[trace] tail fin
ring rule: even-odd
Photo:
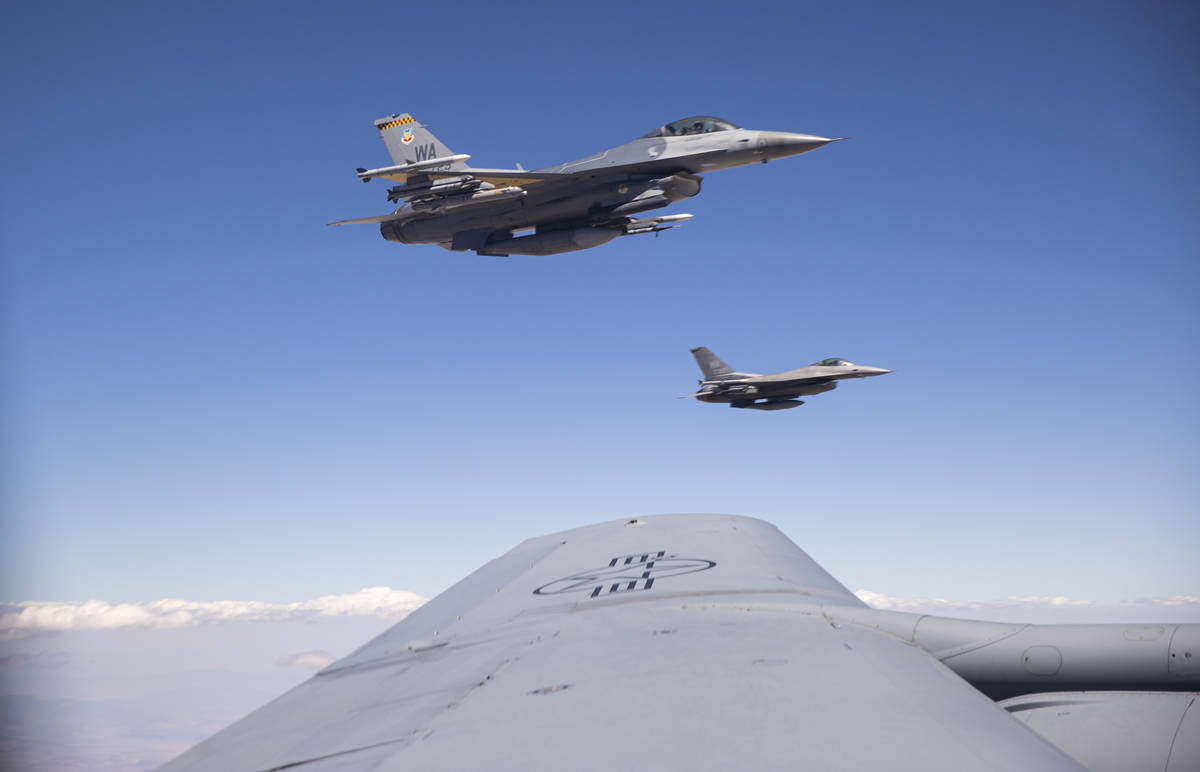
[[[698,347],[690,349],[706,380],[719,379],[731,375],[734,371],[706,347]]]
[[[390,156],[397,165],[453,155],[452,151],[443,144],[408,113],[379,118],[373,123],[380,131]],[[450,169],[465,168],[466,164],[461,161],[449,165]]]

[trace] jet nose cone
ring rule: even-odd
[[[869,377],[887,374],[892,372],[891,370],[877,367],[863,367],[862,369],[864,376]]]
[[[836,138],[832,139],[808,134],[781,132],[760,132],[760,143],[768,156],[772,158],[781,158],[808,152],[845,138]]]

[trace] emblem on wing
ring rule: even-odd
[[[572,592],[586,592],[593,598],[602,595],[647,590],[652,588],[656,580],[706,570],[715,566],[715,561],[703,559],[681,558],[672,555],[668,556],[665,551],[638,553],[613,557],[607,566],[575,574],[544,585],[534,590],[533,594],[548,595]]]

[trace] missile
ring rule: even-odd
[[[653,225],[658,225],[675,222],[681,222],[691,219],[694,215],[686,213],[642,219],[637,219],[631,220],[628,224],[629,227],[639,227]]]
[[[680,222],[688,220],[694,217],[694,215],[687,213],[679,213],[681,214],[670,215],[653,218],[651,218],[661,223],[674,222]]]
[[[655,233],[678,226],[666,224],[668,223],[682,222],[692,218],[692,214],[678,214],[659,217],[632,220],[625,225],[625,235],[634,235],[644,233]]]
[[[439,195],[448,195],[476,190],[482,188],[486,190],[491,190],[495,186],[467,175],[433,180],[393,187],[389,189],[387,197],[389,201],[395,202],[400,199],[424,194]]]

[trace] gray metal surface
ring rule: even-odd
[[[827,607],[823,613],[836,622],[868,626],[923,648],[993,700],[1039,692],[1122,689],[1189,692],[1200,690],[1200,671],[1190,664],[1200,657],[1200,624],[1019,624],[957,619],[865,608]]]
[[[675,122],[628,143],[585,158],[541,170],[469,168],[465,162],[470,156],[454,153],[408,113],[380,118],[374,122],[394,162],[393,166],[358,170],[359,180],[385,179],[401,183],[388,191],[389,202],[407,201],[391,213],[335,222],[339,225],[375,223],[385,239],[409,244],[430,243],[454,250],[473,250],[482,255],[548,255],[594,247],[620,236],[662,232],[690,215],[634,220],[633,215],[670,205],[701,192],[701,173],[788,157],[816,149],[835,140],[807,134],[746,130],[712,117],[700,116]],[[518,235],[531,228],[534,234]]]
[[[642,765],[673,769],[746,769],[1045,770],[1082,768],[919,647],[871,622],[873,612],[887,625],[897,618],[872,611],[771,525],[754,519],[720,515],[675,515],[605,523],[532,539],[477,571],[353,654],[164,766],[167,771],[197,770],[604,769]]]
[[[691,351],[704,376],[698,391],[681,398],[693,397],[703,402],[728,403],[730,407],[763,410],[789,409],[803,404],[797,397],[818,394],[833,390],[841,380],[878,376],[892,372],[886,369],[856,364],[839,358],[829,358],[805,367],[774,374],[760,374],[735,371],[705,347],[695,347]]]
[[[1003,701],[1000,705],[1093,772],[1128,772],[1132,770],[1158,770],[1166,772],[1195,772],[1200,769],[1200,697],[1197,693],[1112,692],[1081,692],[1030,695]]]

